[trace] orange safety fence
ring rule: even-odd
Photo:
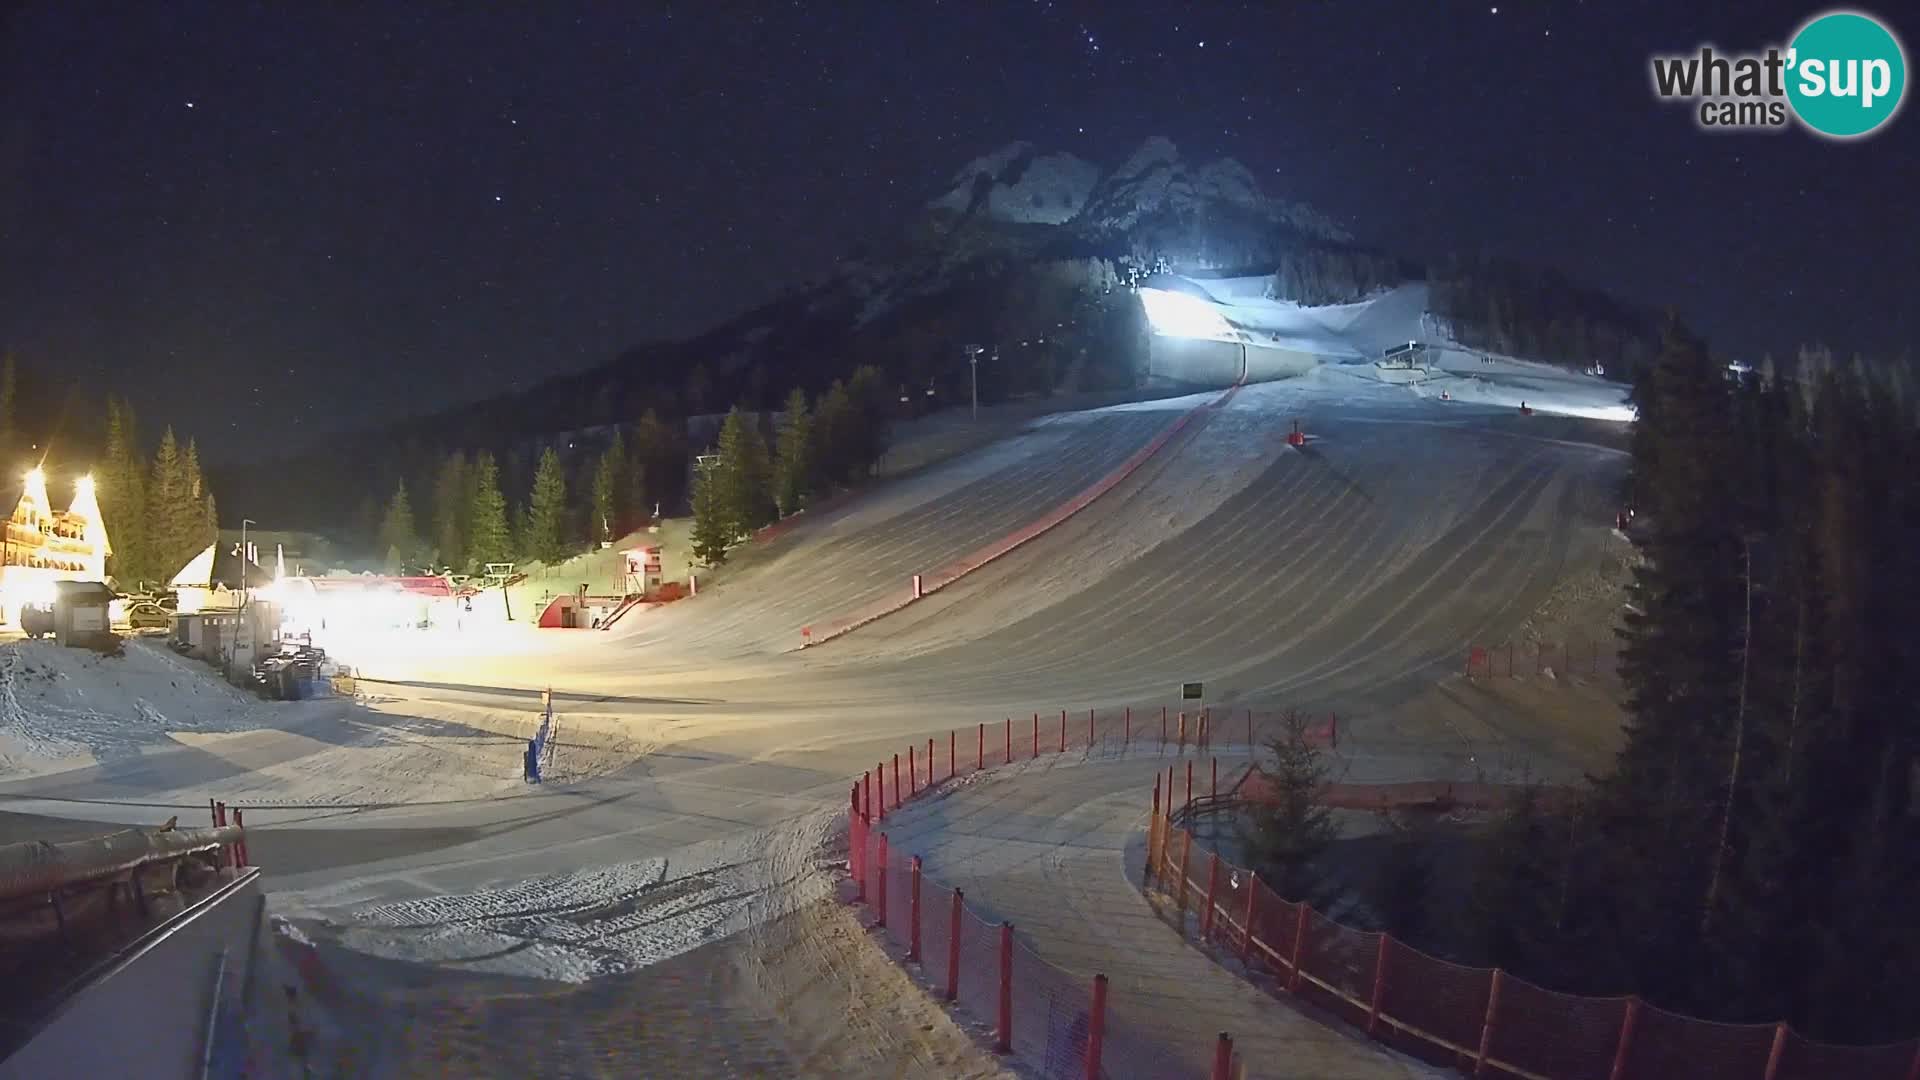
[[[1474,644],[1468,648],[1464,672],[1470,677],[1494,677],[1543,676],[1547,674],[1596,676],[1617,670],[1618,658],[1614,644],[1595,638],[1577,638],[1559,642],[1549,642]]]
[[[1180,709],[1166,709],[1168,741],[1162,744],[1159,706],[1100,710],[1049,710],[914,744],[868,769],[849,789],[847,869],[854,896],[935,996],[952,1002],[990,1030],[995,1046],[1046,1076],[1087,1076],[1090,1057],[1099,1076],[1157,1078],[1203,1075],[1193,1061],[1214,1060],[1229,1040],[1181,1054],[1141,1026],[1125,1024],[1106,1010],[1102,979],[1079,979],[1046,962],[1012,926],[991,921],[954,889],[927,875],[912,854],[889,848],[884,818],[932,791],[979,770],[1066,752],[1095,754],[1146,745],[1189,762],[1203,791],[1235,781],[1242,768],[1219,769],[1218,760],[1193,756],[1225,739],[1216,723],[1232,716],[1244,738],[1249,720],[1258,732],[1271,711],[1194,712],[1187,718],[1183,743]],[[1337,722],[1329,715],[1319,728],[1318,738],[1331,739]]]
[[[1021,1060],[1045,1076],[1087,1077],[1089,1057],[1094,1060],[1097,1076],[1154,1078],[1193,1075],[1148,1036],[1108,1025],[1103,992],[1092,982],[1067,974],[1032,951],[1009,924],[992,922],[967,903],[960,892],[927,876],[914,858],[888,849],[884,832],[865,813],[850,813],[849,869],[854,873],[857,900],[865,904],[892,945],[902,950],[935,997],[952,1002],[989,1030],[996,1049]]]
[[[1371,1036],[1412,1055],[1477,1076],[1519,1077],[1528,1080],[1649,1080],[1682,1076],[1704,1080],[1811,1080],[1843,1076],[1859,1080],[1915,1080],[1920,1077],[1920,1039],[1874,1046],[1844,1046],[1813,1042],[1782,1024],[1725,1024],[1675,1014],[1630,997],[1595,997],[1554,992],[1500,970],[1456,965],[1397,941],[1388,934],[1345,927],[1306,905],[1284,901],[1252,873],[1221,858],[1180,825],[1194,805],[1161,793],[1157,782],[1147,841],[1146,889],[1181,928],[1222,958],[1238,959],[1254,982],[1276,994],[1310,1000]]]

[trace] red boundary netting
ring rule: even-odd
[[[1775,1033],[1775,1024],[1742,1025],[1714,1023],[1673,1013],[1642,1003],[1626,1055],[1624,1080],[1650,1080],[1682,1076],[1699,1080],[1749,1080],[1763,1076]]]
[[[1860,1080],[1914,1080],[1920,1067],[1920,1039],[1869,1047],[1816,1043],[1778,1025],[1723,1024],[1686,1017],[1622,997],[1598,998],[1559,993],[1489,969],[1453,965],[1374,932],[1349,928],[1304,905],[1285,901],[1250,872],[1222,860],[1179,825],[1172,789],[1160,791],[1159,812],[1148,819],[1146,889],[1185,932],[1203,936],[1219,957],[1244,958],[1250,976],[1276,994],[1299,993],[1375,1036],[1429,1060],[1473,1071],[1485,1047],[1484,1075],[1570,1080],[1653,1080],[1681,1076],[1706,1080],[1806,1080],[1843,1076]],[[1011,1053],[1048,1076],[1083,1076],[1094,1023],[1092,981],[1064,973],[1013,937],[1010,954]],[[869,774],[851,792],[847,866],[889,942],[904,951],[913,943],[913,872],[909,853],[888,849],[882,821],[857,811],[884,790]],[[1015,762],[1032,756],[1037,726],[1039,752],[1090,751],[1131,742],[1159,743],[1161,711],[1153,707],[1075,713],[1053,710],[1011,725]],[[1002,980],[1002,928],[963,903],[959,920],[957,999],[960,1007],[998,1039]],[[1141,1025],[1120,1023],[1110,1012],[1103,1027],[1102,1075],[1115,1078],[1196,1075],[1214,1048],[1192,1046],[1186,1059]],[[973,759],[984,742],[989,765],[1003,758],[1007,729],[989,725],[917,748],[916,779],[902,804],[982,767]],[[950,965],[954,890],[921,874],[918,970],[931,991],[944,996]],[[1188,717],[1188,743],[1218,741],[1237,722],[1244,744],[1261,730],[1261,712],[1223,712]],[[1184,804],[1185,764],[1194,764],[1194,800],[1212,796],[1214,771],[1204,758],[1177,759],[1157,786],[1179,783]],[[1238,763],[1220,775],[1220,799],[1227,799],[1246,768]],[[1336,740],[1337,724],[1330,720],[1323,732]]]
[[[1572,1080],[1659,1080],[1673,1076],[1713,1080],[1763,1080],[1779,1026],[1717,1024],[1640,1004],[1617,1078],[1614,1069],[1632,999],[1587,997],[1550,991],[1501,972],[1499,996],[1489,1013],[1495,978],[1494,970],[1449,964],[1377,933],[1348,928],[1307,907],[1282,900],[1255,876],[1223,860],[1214,881],[1215,914],[1206,942],[1224,953],[1250,956],[1250,971],[1275,993],[1295,992],[1376,1036],[1431,1061],[1472,1069],[1486,1045],[1485,1075]],[[1148,890],[1183,929],[1198,934],[1208,929],[1204,914],[1213,853],[1165,814],[1149,823]],[[1799,1080],[1844,1076],[1861,1080],[1915,1080],[1911,1070],[1920,1064],[1920,1040],[1865,1048],[1814,1043],[1787,1031],[1772,1080]],[[1241,931],[1248,889],[1255,891],[1251,953]],[[1183,908],[1180,871],[1183,854],[1188,864]],[[1296,980],[1289,969],[1297,955],[1302,977]]]
[[[1614,671],[1619,663],[1614,646],[1598,639],[1577,638],[1558,642],[1476,644],[1469,647],[1465,662],[1465,673],[1470,677],[1503,678],[1545,675],[1550,670],[1557,675],[1597,675]]]
[[[1412,1034],[1442,1051],[1434,1060],[1448,1060],[1457,1052],[1476,1053],[1485,1018],[1492,977],[1488,969],[1452,964],[1395,941],[1389,948],[1388,968],[1382,995],[1382,1015],[1412,1028]]]
[[[1784,1042],[1780,1064],[1774,1080],[1823,1080],[1835,1077],[1857,1077],[1869,1080],[1909,1080],[1920,1073],[1920,1039],[1872,1046],[1846,1046],[1814,1042],[1789,1031]]]
[[[1599,998],[1570,995],[1544,989],[1510,975],[1502,975],[1494,1033],[1490,1043],[1490,1059],[1516,1066],[1528,1073],[1570,1080],[1608,1080],[1627,1010],[1629,998]]]

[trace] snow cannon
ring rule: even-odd
[[[1299,421],[1295,420],[1292,425],[1292,429],[1286,438],[1289,446],[1297,448],[1304,447],[1306,438],[1300,427]]]
[[[1529,416],[1533,415],[1534,410],[1524,401],[1520,403],[1519,411],[1522,416]]]

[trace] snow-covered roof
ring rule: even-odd
[[[215,545],[210,543],[206,548],[183,566],[168,583],[172,589],[190,588],[206,588],[211,586],[215,549]]]

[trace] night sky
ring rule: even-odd
[[[1912,296],[1920,242],[1920,119],[1910,106],[1875,138],[1839,145],[1801,133],[1707,135],[1649,90],[1648,53],[1782,43],[1816,5],[1608,3],[911,3],[526,5],[524,15],[452,16],[452,5],[82,4],[61,1],[21,9],[0,27],[0,334],[30,368],[102,377],[225,458],[314,441],[319,434],[478,397],[607,360],[626,345],[699,331],[827,268],[857,240],[894,224],[972,158],[1020,137],[1111,166],[1149,134],[1169,135],[1191,159],[1231,153],[1276,195],[1315,204],[1371,243],[1419,255],[1459,249],[1540,261],[1644,303],[1675,306],[1721,348],[1744,352],[1820,338],[1842,349],[1899,350],[1920,328]],[[1920,18],[1893,23],[1914,56]]]

